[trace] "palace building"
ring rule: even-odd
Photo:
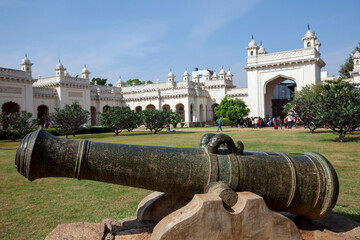
[[[211,122],[215,119],[214,107],[218,105],[225,96],[229,98],[242,98],[251,109],[250,116],[270,117],[280,115],[282,106],[290,99],[283,94],[290,94],[308,84],[321,84],[320,73],[325,64],[320,55],[320,48],[321,44],[313,32],[309,29],[302,38],[303,47],[299,49],[274,53],[268,53],[262,45],[258,46],[252,38],[247,48],[247,64],[244,68],[247,72],[248,88],[238,88],[233,85],[233,74],[229,69],[226,73],[223,67],[218,74],[214,71],[196,69],[191,75],[186,69],[178,81],[171,70],[167,77],[167,81],[134,86],[124,86],[120,78],[116,86],[90,85],[90,71],[84,66],[79,77],[70,76],[60,61],[56,66],[54,76],[34,79],[32,75],[32,63],[26,56],[20,63],[20,70],[5,68],[0,68],[0,104],[2,112],[16,112],[24,110],[32,113],[34,118],[42,118],[57,107],[61,108],[65,105],[77,101],[83,108],[91,113],[91,124],[95,125],[97,121],[97,112],[103,112],[107,107],[118,106],[126,106],[137,112],[150,108],[175,111],[179,113],[183,121],[189,126],[193,126],[201,122]],[[360,52],[354,54],[354,70],[351,74],[354,82],[360,82]]]

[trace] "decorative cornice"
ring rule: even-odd
[[[273,68],[277,67],[290,66],[301,64],[310,63],[318,63],[320,67],[321,66],[325,66],[325,64],[322,59],[318,58],[315,58],[311,59],[305,59],[293,60],[275,63],[260,64],[247,66],[242,68],[247,70],[260,69]]]

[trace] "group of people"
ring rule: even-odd
[[[271,118],[252,117],[248,117],[243,119],[238,119],[236,123],[237,128],[238,127],[245,128],[257,128],[270,127],[274,127],[274,129],[278,129],[280,126],[281,130],[283,126],[290,129],[290,128],[295,127],[300,125],[300,119],[290,115],[288,116],[287,116],[283,119],[280,118],[280,116]]]
[[[290,128],[299,126],[300,124],[300,119],[290,115],[288,116],[287,116],[283,119],[280,118],[280,116],[271,118],[252,117],[242,118],[237,120],[236,122],[236,126],[240,128],[259,128],[270,127],[274,127],[274,129],[282,128],[286,128],[290,129]],[[222,131],[223,131],[221,126],[224,125],[223,121],[219,117],[216,121],[216,122],[218,126],[217,132]]]

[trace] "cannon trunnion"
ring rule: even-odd
[[[86,179],[159,191],[171,194],[191,197],[195,194],[211,192],[219,193],[226,204],[231,206],[237,200],[235,192],[244,191],[250,191],[263,197],[268,207],[277,211],[286,211],[313,219],[321,218],[332,210],[337,200],[339,188],[336,172],[328,160],[323,156],[315,152],[296,153],[246,152],[240,140],[236,146],[231,138],[224,134],[205,134],[200,141],[200,148],[183,148],[118,144],[71,140],[55,137],[41,129],[27,135],[21,142],[16,153],[15,162],[18,172],[31,181],[45,177],[67,177],[81,179]],[[225,144],[227,148],[221,148]]]

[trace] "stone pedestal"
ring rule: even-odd
[[[268,209],[262,197],[249,192],[238,193],[238,201],[233,207],[225,209],[222,200],[215,194],[196,194],[190,203],[167,216],[160,221],[155,227],[151,238],[152,240],[163,239],[236,239],[292,239],[300,240],[302,239],[299,231],[295,224],[290,220],[282,215]]]
[[[158,192],[154,192],[143,199],[137,210],[137,216],[121,220],[104,219],[102,223],[79,223],[61,224],[48,235],[46,240],[98,240],[118,240],[131,239],[135,240],[186,239],[264,239],[302,239],[306,240],[355,239],[360,236],[360,223],[335,214],[330,214],[322,219],[313,221],[305,220],[291,214],[281,214],[268,209],[262,197],[249,192],[238,193],[238,201],[232,208],[225,208],[221,199],[215,194],[197,194],[191,199]]]

